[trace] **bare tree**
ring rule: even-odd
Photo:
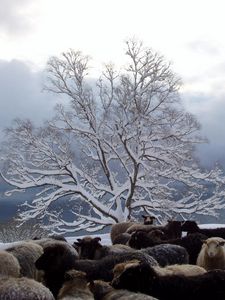
[[[116,71],[113,65],[105,65],[104,70],[95,87],[91,87],[88,75],[89,58],[73,50],[63,53],[61,57],[52,57],[47,64],[48,78],[46,87],[48,91],[66,96],[71,101],[69,106],[57,105],[55,118],[40,128],[35,128],[30,121],[17,120],[14,126],[7,130],[8,140],[6,145],[5,164],[1,175],[7,182],[16,187],[12,192],[35,188],[39,189],[33,203],[27,203],[27,209],[20,214],[21,220],[44,216],[49,218],[56,230],[64,232],[83,229],[96,230],[111,224],[129,219],[141,210],[155,215],[161,222],[163,218],[179,214],[183,216],[194,213],[217,216],[218,210],[225,207],[222,189],[221,171],[217,169],[207,172],[200,169],[193,155],[195,144],[204,142],[199,133],[199,124],[194,116],[184,110],[179,95],[180,80],[172,71],[170,66],[162,56],[143,46],[141,42],[130,40],[126,43],[127,66],[120,72]],[[65,198],[73,215],[73,220],[67,221],[63,216],[67,207],[57,211],[57,203]]]

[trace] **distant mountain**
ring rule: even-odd
[[[5,195],[5,192],[10,190],[13,188],[12,187],[1,179],[0,180],[0,222],[4,222],[11,219],[11,218],[15,217],[18,211],[19,205],[20,205],[26,201],[31,199],[31,192],[19,193],[13,193],[10,197]]]

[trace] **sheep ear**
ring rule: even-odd
[[[73,245],[78,246],[82,245],[81,244],[81,242],[74,242]]]
[[[157,218],[154,216],[149,217],[153,220]]]
[[[224,246],[225,245],[225,241],[223,241],[219,242],[220,247],[221,246]]]
[[[87,287],[91,290],[94,289],[95,285],[94,281],[92,280],[90,280],[87,285],[89,286]]]
[[[207,240],[201,240],[203,244],[207,244]]]
[[[146,215],[142,215],[142,218],[146,219],[147,216]]]
[[[99,237],[95,237],[93,240],[97,242],[101,241],[101,238]]]
[[[70,281],[72,278],[72,277],[69,272],[66,272],[64,276],[64,280],[66,281]]]

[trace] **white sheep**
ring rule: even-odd
[[[217,237],[211,237],[204,241],[202,248],[198,256],[197,261],[197,265],[202,267],[206,269],[206,270],[221,269],[225,269],[225,249],[224,247],[225,241],[223,238]]]
[[[39,245],[35,243],[31,242],[25,242],[25,241],[6,249],[7,252],[10,253],[16,257],[20,265],[20,272],[21,276],[23,276],[34,279],[40,281],[41,279],[40,273],[36,270],[35,264],[36,260],[43,254],[43,248]]]
[[[0,277],[0,300],[20,300],[24,299],[29,300],[54,300],[54,298],[52,294],[49,289],[42,284],[32,279],[24,277],[20,278],[6,277],[2,276],[4,277]]]
[[[158,266],[155,266],[153,267],[157,274],[161,276],[174,275],[175,275],[194,276],[206,273],[207,271],[202,267],[196,265],[186,264],[180,265],[176,264],[174,265],[170,265],[163,268]]]
[[[0,274],[3,275],[15,277],[20,277],[20,266],[19,262],[16,257],[12,254],[7,252],[8,251],[0,250]]]

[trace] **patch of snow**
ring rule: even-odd
[[[199,227],[203,229],[206,228],[204,229],[209,228],[218,228],[225,227],[225,224],[198,224]]]

